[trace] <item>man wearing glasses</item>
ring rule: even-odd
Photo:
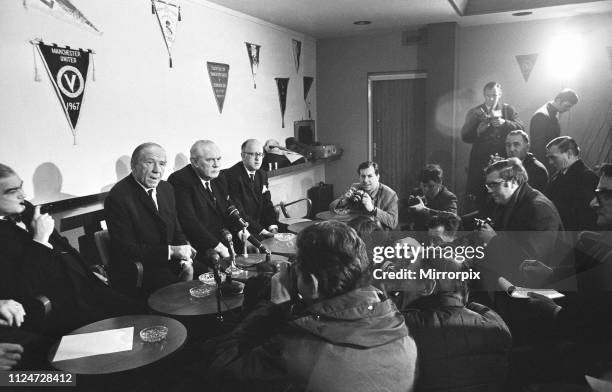
[[[237,206],[246,216],[242,217],[250,223],[249,230],[253,233],[266,237],[271,237],[278,232],[278,223],[271,197],[267,174],[261,168],[264,156],[262,143],[254,139],[248,139],[241,146],[241,154],[242,160],[224,172],[226,173],[230,196]]]

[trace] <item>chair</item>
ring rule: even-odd
[[[110,264],[111,257],[110,253],[111,245],[111,239],[108,230],[102,230],[94,233],[94,240],[101,260],[104,266],[108,268]],[[137,261],[133,261],[134,266],[136,274],[135,279],[133,285],[131,282],[126,286],[129,286],[128,289],[135,289],[139,292],[142,287],[143,279],[143,267],[142,263]],[[112,277],[112,270],[111,273],[111,284],[113,280]]]
[[[308,218],[310,216],[312,207],[312,201],[308,198],[303,198],[287,203],[281,201],[275,208],[279,216],[279,222],[288,225],[301,222],[310,221],[312,220]],[[291,217],[287,207],[290,207],[293,206],[293,208],[291,208],[291,212],[298,213],[298,211],[303,212],[305,208],[306,213],[300,217]],[[282,212],[282,216],[280,216],[280,212]]]

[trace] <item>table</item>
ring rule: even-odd
[[[293,238],[287,241],[283,241],[275,238],[274,237],[266,239],[260,242],[273,254],[279,254],[285,256],[292,256],[296,254],[297,250],[297,245],[296,241],[298,237],[294,235]]]
[[[288,231],[292,233],[298,234],[303,230],[308,227],[318,222],[316,221],[303,221],[305,222],[300,222],[292,224],[288,226]]]
[[[256,265],[265,261],[267,255],[263,253],[250,253],[246,258],[241,254],[236,255],[236,266],[240,268],[248,268],[252,270],[251,272],[255,271]],[[272,254],[271,257],[271,263],[275,264],[278,262],[287,262],[288,258],[282,255]],[[229,266],[231,262],[230,260],[223,260]],[[265,241],[262,241],[262,244],[272,252],[272,250],[265,245]]]
[[[192,281],[175,283],[159,289],[150,295],[148,299],[148,304],[150,308],[157,312],[173,316],[193,316],[212,315],[217,313],[217,303],[214,288],[209,296],[201,298],[191,297],[189,290],[194,287],[204,285],[198,280]],[[237,296],[221,298],[221,308],[223,312],[242,306],[243,294]]]
[[[173,353],[184,345],[187,337],[187,331],[183,324],[173,319],[155,315],[131,315],[106,319],[92,323],[72,331],[68,335],[96,332],[119,328],[134,327],[133,345],[132,350],[53,362],[52,362],[59,345],[59,341],[51,348],[48,358],[52,366],[59,370],[77,374],[90,375],[98,375],[116,373],[139,368],[153,363]],[[164,325],[168,327],[168,336],[159,343],[145,343],[140,339],[139,332],[144,328],[155,325]]]
[[[297,223],[306,222],[311,221],[311,219],[305,218],[290,218],[280,217],[279,220],[279,222],[287,225],[291,225]]]
[[[326,221],[329,220],[334,220],[343,222],[347,222],[358,216],[366,215],[366,213],[361,213],[357,211],[352,211],[348,213],[344,214],[339,214],[329,211],[322,211],[315,215],[317,219]]]

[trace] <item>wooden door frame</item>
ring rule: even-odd
[[[427,79],[427,73],[423,71],[406,71],[404,72],[371,73],[368,73],[367,81],[368,115],[368,138],[367,146],[368,150],[367,152],[368,160],[372,161],[373,151],[373,120],[372,89],[372,83],[376,81],[396,80],[415,79]]]

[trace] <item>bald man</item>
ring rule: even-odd
[[[241,146],[241,160],[225,172],[231,198],[245,214],[245,220],[249,222],[249,232],[265,237],[272,237],[278,230],[278,223],[271,197],[267,174],[261,168],[264,156],[262,144],[258,140],[248,139]]]

